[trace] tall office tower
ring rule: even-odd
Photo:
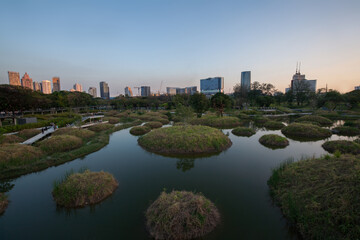
[[[77,83],[75,85],[74,83],[73,89],[78,92],[82,92],[82,85]]]
[[[293,78],[291,81],[291,89],[293,92],[297,92],[299,87],[301,92],[304,84],[306,86],[313,92],[316,92],[316,86],[317,80],[308,80],[306,79],[304,73],[303,76],[300,72],[300,65],[296,67],[296,72],[293,76]]]
[[[125,96],[127,96],[132,97],[133,95],[131,88],[127,86],[125,89]]]
[[[51,82],[48,80],[43,80],[41,84],[42,92],[45,94],[51,94],[52,90],[51,92]]]
[[[141,86],[141,96],[145,97],[150,96],[150,86]]]
[[[197,92],[197,86],[193,86],[191,87],[185,87],[185,93],[188,94],[192,95]]]
[[[224,78],[222,77],[216,77],[212,78],[202,79],[200,81],[200,92],[206,95],[213,95],[219,92],[223,93],[224,91]]]
[[[20,79],[20,77],[19,72],[16,72],[8,71],[9,83],[10,85],[17,86],[21,86]]]
[[[245,71],[241,73],[241,89],[244,91],[248,92],[250,91],[251,81],[251,71]]]
[[[33,90],[36,91],[42,91],[41,86],[42,85],[38,82],[35,82],[34,80],[33,85]]]
[[[61,90],[60,85],[60,78],[58,77],[54,77],[52,78],[53,86],[53,92],[59,91]]]
[[[27,73],[25,73],[23,77],[21,79],[21,83],[24,88],[28,88],[32,90],[33,90],[33,84],[32,77],[31,79]]]
[[[97,89],[94,87],[89,87],[88,92],[92,97],[96,98],[97,96]]]
[[[103,81],[101,82],[100,83],[100,92],[101,98],[105,99],[109,99],[110,98],[109,87],[107,83]]]

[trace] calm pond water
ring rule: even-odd
[[[144,213],[151,202],[155,200],[163,189],[172,190],[184,190],[201,192],[216,204],[222,214],[222,224],[212,233],[203,239],[297,239],[297,235],[291,232],[278,207],[274,206],[269,195],[267,181],[271,174],[271,170],[290,158],[298,159],[309,156],[320,156],[327,152],[320,147],[324,141],[308,142],[301,142],[290,140],[290,145],[284,149],[273,150],[260,145],[258,140],[263,134],[274,133],[282,135],[280,131],[268,131],[261,129],[251,137],[238,137],[231,134],[231,130],[222,130],[231,138],[233,145],[227,151],[215,156],[192,159],[169,158],[149,153],[138,146],[136,137],[129,134],[129,128],[111,135],[109,145],[99,151],[77,160],[36,173],[25,175],[11,182],[15,186],[8,192],[10,203],[4,214],[0,218],[0,239],[150,239],[145,227]],[[93,171],[103,170],[113,174],[119,183],[119,187],[111,197],[97,205],[74,210],[67,210],[56,206],[51,194],[53,182],[72,169],[76,171],[85,167]],[[331,139],[339,139],[340,137],[333,135]]]

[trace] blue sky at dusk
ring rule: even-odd
[[[18,71],[21,76],[27,71],[34,81],[49,80],[54,76],[60,76],[62,89],[70,90],[74,83],[80,83],[86,91],[91,86],[99,87],[99,81],[108,81],[112,97],[124,93],[124,87],[131,86],[151,85],[151,91],[158,91],[163,80],[162,92],[168,86],[181,87],[199,85],[199,80],[206,77],[221,76],[225,77],[225,92],[229,92],[235,84],[240,82],[240,72],[248,70],[252,71],[252,81],[271,82],[281,91],[288,86],[298,61],[302,62],[302,72],[310,79],[318,79],[317,88],[328,86],[342,92],[353,90],[355,85],[360,85],[360,0],[334,0],[294,1],[290,0],[214,1],[193,0],[189,1],[152,0],[142,1],[34,1],[0,0],[0,83],[8,83],[7,71]]]

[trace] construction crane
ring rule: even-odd
[[[161,81],[161,84],[159,90],[158,91],[159,96],[160,94],[162,89],[163,81]]]
[[[141,87],[134,87],[134,89],[138,89],[138,96],[140,96],[140,91]]]

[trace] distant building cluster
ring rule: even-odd
[[[195,86],[191,86],[193,87],[178,88],[180,87],[167,87],[166,89],[166,93],[169,95],[184,94],[188,94],[192,95],[197,92],[197,87]]]
[[[291,86],[290,88],[293,92],[302,91],[307,88],[311,91],[314,92],[316,92],[316,86],[317,80],[307,80],[305,77],[305,75],[300,73],[300,68],[297,67],[296,69],[296,73],[294,74],[292,79],[291,82]],[[285,92],[287,92],[286,90],[285,88]]]
[[[132,97],[133,95],[131,88],[128,86],[127,87],[126,86],[124,90],[125,92],[125,96]]]
[[[360,86],[355,86],[354,90],[360,90]]]

